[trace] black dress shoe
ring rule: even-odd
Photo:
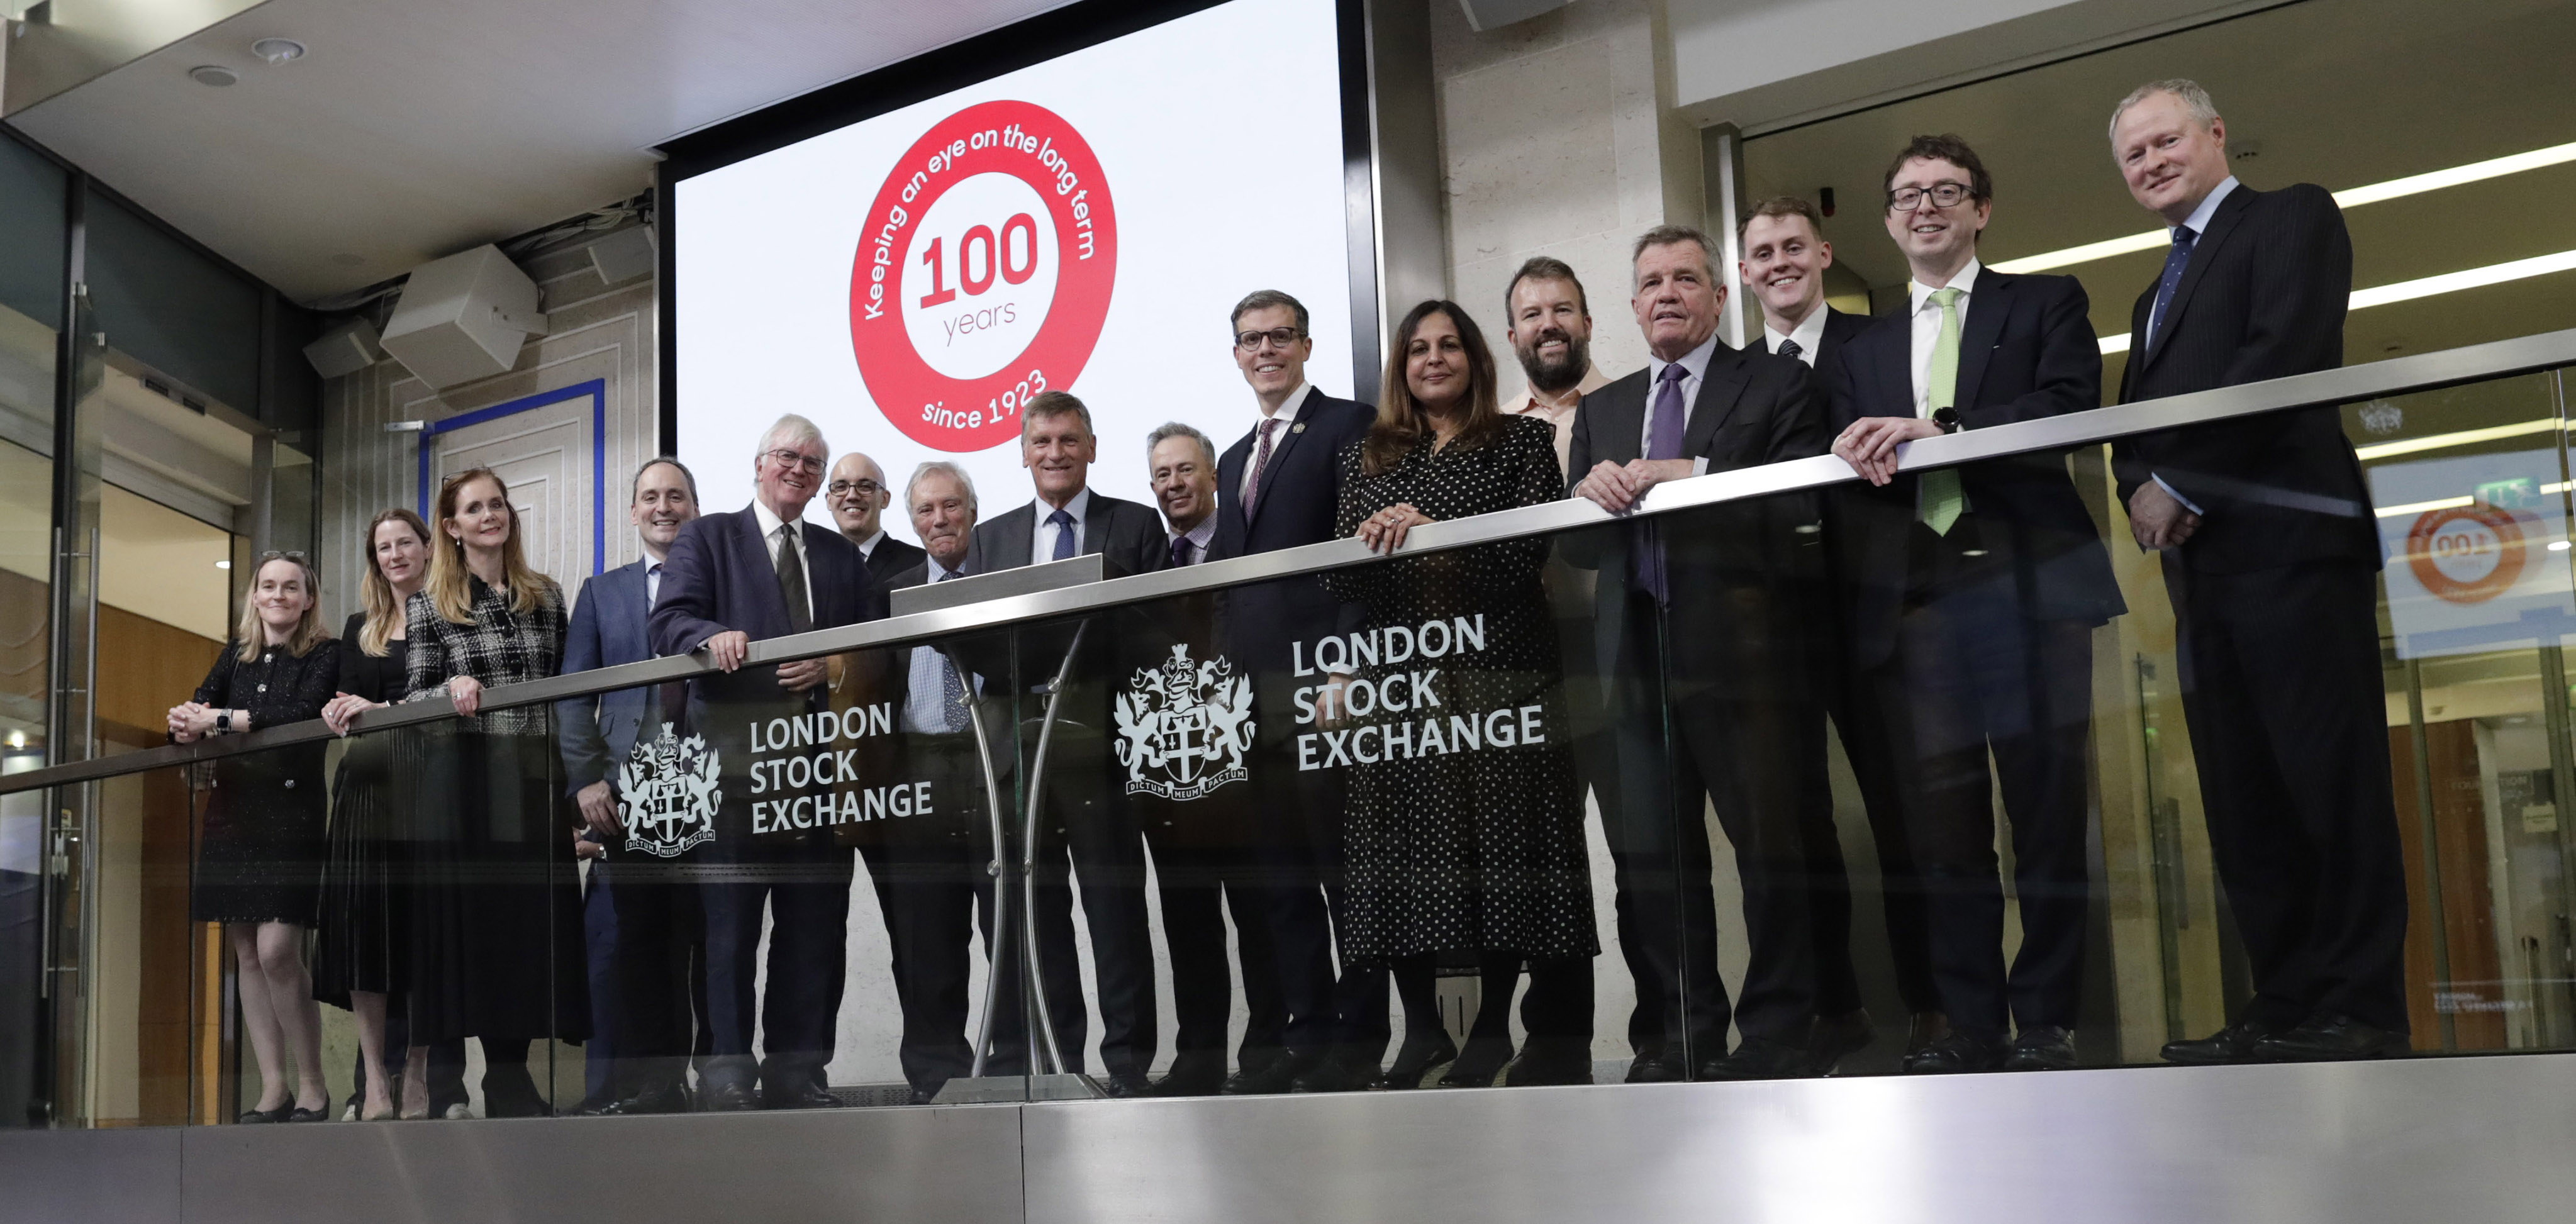
[[[2003,1063],[2004,1070],[2021,1071],[2050,1071],[2075,1069],[2078,1059],[2068,1029],[2056,1026],[2037,1026],[2023,1029],[2018,1033]]]
[[[1808,1045],[1747,1035],[1732,1054],[1705,1062],[1698,1070],[1696,1078],[1705,1081],[1734,1081],[1809,1078],[1823,1073]]]
[[[2161,1048],[2161,1057],[2167,1062],[2184,1065],[2229,1065],[2255,1061],[2254,1048],[2257,1042],[2284,1031],[2272,1025],[2252,1018],[2245,1018],[2224,1027],[2207,1038],[2169,1042]]]
[[[1532,1037],[1525,1043],[1521,1054],[1504,1073],[1503,1083],[1509,1087],[1587,1085],[1593,1083],[1589,1041],[1581,1038],[1554,1038]]]
[[[762,1107],[758,1098],[746,1085],[730,1083],[700,1093],[699,1106],[702,1111],[715,1112],[753,1111]]]
[[[2000,1069],[2008,1053],[2008,1046],[1998,1037],[1986,1037],[1964,1030],[1956,1029],[1905,1060],[1904,1071],[1914,1074],[1935,1074],[1989,1071]]]
[[[1299,1060],[1289,1057],[1278,1057],[1240,1068],[1235,1074],[1224,1079],[1218,1091],[1223,1095],[1269,1095],[1287,1092],[1301,1067]]]
[[[1905,1053],[1908,1057],[1926,1050],[1935,1042],[1948,1035],[1951,1030],[1946,1014],[1938,1011],[1919,1011],[1910,1015],[1908,1037]]]
[[[1877,1034],[1866,1009],[1857,1009],[1844,1015],[1818,1018],[1811,1031],[1809,1045],[1810,1057],[1819,1074],[1832,1074],[1841,1060],[1868,1047]]]
[[[921,1088],[917,1087],[910,1090],[908,1103],[915,1106],[935,1104],[938,1089],[932,1088]]]
[[[1659,1053],[1636,1055],[1622,1081],[1629,1084],[1679,1082],[1688,1078],[1678,1060]]]
[[[1438,1084],[1444,1088],[1481,1088],[1493,1086],[1498,1075],[1506,1064],[1512,1060],[1514,1048],[1509,1038],[1472,1038],[1455,1058],[1448,1072],[1439,1079]]]
[[[656,1088],[649,1088],[630,1097],[612,1102],[595,1110],[598,1116],[634,1116],[685,1113],[691,1110],[690,1094],[684,1085],[671,1084]]]
[[[2321,1014],[2294,1028],[2254,1042],[2253,1059],[2266,1062],[2349,1061],[2406,1056],[2412,1049],[2406,1033],[2392,1032],[2344,1014]]]
[[[1309,1094],[1353,1091],[1366,1087],[1371,1077],[1357,1073],[1341,1059],[1327,1055],[1286,1059],[1294,1069],[1287,1091],[1293,1094]]]
[[[1373,1077],[1370,1087],[1381,1090],[1409,1090],[1421,1087],[1424,1077],[1435,1068],[1459,1059],[1459,1049],[1444,1031],[1437,1031],[1426,1037],[1418,1038],[1409,1034],[1390,1067]],[[1491,1070],[1500,1070],[1498,1061]]]
[[[285,1122],[295,1108],[291,1100],[276,1109],[266,1111],[255,1109],[244,1111],[237,1119],[237,1124],[277,1124]]]
[[[293,1107],[284,1120],[287,1123],[326,1122],[332,1120],[327,1103],[322,1108]]]
[[[810,1081],[803,1084],[764,1094],[762,1108],[773,1110],[816,1109],[840,1108],[840,1100],[823,1087]]]
[[[1224,1087],[1227,1079],[1221,1054],[1215,1055],[1190,1054],[1178,1057],[1164,1078],[1152,1086],[1148,1094],[1157,1097],[1182,1097],[1218,1095]]]
[[[1145,1074],[1136,1072],[1126,1072],[1111,1074],[1100,1082],[1104,1093],[1111,1098],[1128,1099],[1149,1097],[1154,1095],[1154,1085]]]

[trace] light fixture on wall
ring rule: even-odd
[[[251,43],[251,51],[270,65],[280,65],[303,57],[307,50],[304,44],[292,39],[277,37],[267,37]]]
[[[2347,308],[2356,310],[2576,269],[2576,249],[2352,291]],[[2123,333],[2099,338],[2100,351],[2105,356],[2130,350],[2130,335]]]
[[[238,73],[224,65],[207,64],[191,68],[186,75],[201,85],[218,88],[229,87],[238,81]]]
[[[228,559],[219,559],[213,563],[216,569],[229,571],[232,567],[232,562]]]

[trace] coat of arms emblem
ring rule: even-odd
[[[666,725],[656,739],[635,743],[617,781],[627,835],[626,849],[659,857],[672,857],[714,839],[714,817],[721,800],[719,755],[697,734],[682,740]]]
[[[1253,743],[1252,697],[1248,681],[1224,657],[1193,663],[1186,645],[1174,645],[1171,656],[1158,667],[1139,669],[1116,702],[1117,757],[1128,768],[1126,794],[1148,793],[1179,802],[1200,798],[1227,784],[1248,778],[1243,756]]]

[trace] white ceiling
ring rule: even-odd
[[[650,147],[670,137],[1056,7],[1065,0],[732,0],[719,6],[658,0],[439,0],[433,3],[368,3],[357,0],[272,0],[9,117],[12,125],[295,299],[311,300],[390,278],[428,260],[629,198],[649,186]],[[292,37],[310,48],[305,58],[271,67],[248,51],[257,38]],[[211,89],[187,78],[190,67],[213,63],[236,69],[239,84]]]

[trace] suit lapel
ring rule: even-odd
[[[1968,314],[1963,326],[1953,401],[1954,406],[1961,411],[1974,404],[1993,349],[2001,336],[2011,305],[2012,277],[1980,272],[1981,286],[1969,301]]]
[[[2196,288],[2221,247],[2231,235],[2255,192],[2241,184],[2220,203],[2205,232],[2195,242],[2191,256],[2174,294],[2167,305],[2160,332],[2144,359],[2150,367],[2166,348],[2161,339],[2172,336]],[[2149,306],[2152,312],[2152,287]]]
[[[1747,377],[1743,367],[1748,359],[1746,352],[1729,349],[1721,342],[1713,352],[1711,361],[1696,397],[1686,425],[1681,454],[1685,458],[1705,454],[1711,440],[1736,407],[1747,384]]]
[[[1640,445],[1647,399],[1653,387],[1652,379],[1641,373],[1629,377],[1635,383],[1636,393],[1605,394],[1599,402],[1602,411],[1589,430],[1595,460],[1623,464],[1641,457]]]
[[[1319,397],[1319,393],[1310,390],[1305,401],[1301,402],[1299,416],[1277,431],[1269,462],[1264,469],[1264,481],[1274,474],[1267,469],[1281,467],[1290,451],[1302,436],[1310,419],[1306,406]],[[1268,500],[1263,490],[1256,490],[1256,501],[1248,510],[1246,517],[1247,528],[1259,517],[1262,507]],[[1247,466],[1258,453],[1258,425],[1256,425],[1254,450],[1245,459]]]
[[[1902,316],[1892,316],[1894,325],[1880,327],[1856,339],[1855,343],[1862,345],[1860,367],[1871,381],[1874,394],[1864,405],[1882,409],[1880,415],[1915,416],[1911,363],[1911,324]]]

